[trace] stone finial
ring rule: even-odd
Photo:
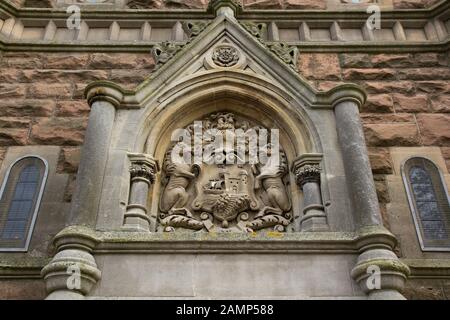
[[[157,161],[152,158],[151,156],[143,154],[129,154],[129,158],[131,162],[130,170],[131,180],[139,178],[143,179],[152,184],[155,180],[156,174],[159,170],[159,166]]]
[[[302,189],[305,183],[312,182],[320,183],[320,179],[321,169],[320,163],[322,159],[322,154],[305,154],[295,160],[293,164],[292,170],[295,175],[297,183]]]
[[[214,13],[218,16],[221,15],[236,16],[236,14],[241,13],[243,9],[241,2],[238,0],[210,0],[208,7],[208,12],[210,12]]]

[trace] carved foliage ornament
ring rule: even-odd
[[[131,178],[132,180],[136,178],[143,178],[143,179],[148,181],[151,183],[153,183],[155,179],[156,169],[155,167],[143,162],[135,162],[131,164],[130,168],[130,172]]]
[[[267,26],[263,23],[242,22],[241,25],[261,43],[280,58],[283,62],[287,64],[294,69],[296,69],[298,57],[298,49],[296,46],[288,45],[287,43],[279,42],[274,42],[268,43],[264,41],[265,36],[266,34]]]
[[[166,41],[160,44],[156,45],[152,48],[151,52],[156,62],[154,70],[155,71],[162,67],[166,63],[173,57],[178,53],[207,27],[211,22],[197,21],[183,22],[183,27],[189,37],[188,41],[180,42]]]
[[[300,168],[295,171],[295,175],[299,186],[303,187],[303,185],[307,183],[312,182],[320,183],[320,180],[321,168],[319,164],[312,165],[308,164]]]
[[[163,168],[164,181],[160,202],[159,231],[173,232],[182,230],[218,232],[251,232],[267,229],[279,231],[288,231],[292,221],[291,202],[287,192],[286,181],[288,169],[288,163],[284,152],[280,149],[278,161],[273,161],[274,157],[269,157],[265,163],[254,163],[248,161],[250,149],[245,147],[245,161],[235,161],[241,154],[232,148],[215,149],[211,156],[215,161],[205,161],[205,156],[200,164],[193,164],[174,162],[171,154],[175,147],[175,143],[166,153]],[[203,131],[199,132],[195,129],[199,122],[187,127],[193,137],[200,138],[201,143],[200,148],[207,150],[215,140],[215,136],[205,139],[208,130],[214,130],[224,133],[228,142],[229,133],[241,130],[249,136],[251,132],[256,132],[263,128],[228,112],[221,112],[211,115],[201,120]],[[199,147],[191,142],[186,144],[189,153]]]

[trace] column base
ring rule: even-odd
[[[45,281],[48,294],[47,299],[52,300],[83,299],[90,292],[92,288],[101,278],[101,272],[98,268],[92,254],[84,250],[78,249],[66,249],[57,253],[48,265],[42,269],[41,274]]]
[[[141,213],[131,212],[125,214],[124,223],[125,224],[121,227],[122,231],[135,232],[150,232],[150,221],[149,217],[145,214]]]
[[[304,209],[304,217],[300,220],[301,228],[301,232],[320,232],[329,231],[329,228],[326,214],[323,210],[323,206],[315,205],[308,207]]]
[[[352,276],[371,300],[379,300],[383,299],[390,300],[403,300],[405,299],[401,293],[410,271],[408,267],[398,259],[394,252],[386,249],[369,249],[361,254],[358,258],[358,262],[351,272]]]

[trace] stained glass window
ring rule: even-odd
[[[46,170],[46,166],[42,160],[36,157],[28,157],[20,160],[13,165],[7,174],[6,179],[3,184],[0,202],[0,249],[11,249],[26,250],[28,245],[33,227],[34,220],[40,204],[40,199],[45,182]]]
[[[445,183],[442,179],[438,168],[429,160],[417,157],[410,159],[405,163],[404,170],[404,176],[411,208],[418,231],[420,241],[423,249],[436,249],[443,248],[450,249],[450,209],[449,198]]]

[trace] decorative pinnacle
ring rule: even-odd
[[[239,0],[211,0],[209,3],[208,8],[208,12],[211,12],[216,14],[216,16],[223,15],[225,15],[233,17],[242,12],[243,8],[242,5]]]

